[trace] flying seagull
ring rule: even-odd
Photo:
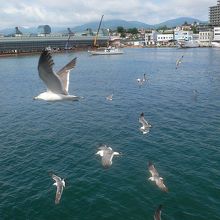
[[[102,145],[102,146],[98,148],[98,153],[97,151],[96,155],[100,155],[102,158],[102,163],[103,167],[107,168],[111,166],[112,164],[112,160],[114,155],[121,155],[117,152],[114,152],[111,147],[107,147],[107,145]]]
[[[181,58],[177,59],[176,64],[176,70],[180,64],[181,62],[182,64],[182,60],[184,56],[182,54]]]
[[[107,95],[106,100],[111,101],[113,100],[113,94],[112,94],[108,96]]]
[[[148,169],[152,176],[153,177],[148,178],[150,179],[148,180],[155,181],[156,185],[163,191],[168,192],[168,189],[163,182],[163,178],[159,176],[159,174],[152,163],[153,162],[149,162],[148,165]]]
[[[139,123],[143,124],[142,125],[142,127],[140,127],[140,131],[144,132],[143,133],[143,134],[147,134],[149,132],[149,128],[152,126],[145,120],[144,115],[144,113],[142,112],[139,118]]]
[[[49,101],[70,100],[77,100],[80,98],[78,97],[73,95],[69,95],[68,91],[69,87],[69,74],[71,70],[75,67],[76,63],[76,57],[67,64],[59,71],[56,74],[53,70],[53,67],[54,63],[51,55],[49,51],[45,49],[41,53],[38,64],[38,68],[39,76],[46,85],[47,87],[47,91],[42,93],[35,97],[33,99],[37,99]]]
[[[62,179],[54,174],[52,174],[52,179],[56,182],[52,185],[55,185],[57,188],[55,200],[55,204],[59,204],[62,194],[64,186],[65,188],[65,183],[64,179]]]
[[[146,75],[144,72],[143,78],[137,78],[136,80],[139,86],[142,86],[147,80]]]
[[[161,213],[162,205],[158,205],[160,206],[156,209],[154,216],[154,220],[161,220]]]

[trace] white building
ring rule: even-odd
[[[178,41],[184,41],[182,40],[187,41],[193,40],[193,31],[189,31],[177,30],[175,28],[174,33],[174,39]]]
[[[220,41],[220,27],[214,27],[214,37],[213,41]]]
[[[165,43],[169,42],[169,41],[174,39],[174,35],[172,34],[157,34],[157,42],[160,43]]]
[[[145,33],[145,45],[155,45],[157,41],[157,34],[159,34],[155,31],[152,31],[152,33]]]
[[[213,31],[201,31],[203,32],[199,32],[199,44],[202,46],[210,46],[213,39]]]

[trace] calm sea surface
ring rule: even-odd
[[[70,77],[69,93],[85,97],[77,102],[56,102],[34,101],[32,98],[45,90],[45,86],[38,76],[37,66],[39,55],[22,57],[0,58],[0,220],[102,220],[151,220],[158,205],[163,203],[162,220],[213,220],[220,219],[220,50],[212,48],[185,49],[187,50],[164,48],[162,49],[124,49],[124,55],[112,56],[90,56],[85,52],[53,54],[56,71],[77,55],[77,64]],[[103,143],[124,154],[113,159],[113,164],[110,169],[103,169],[99,157],[95,155],[98,146]],[[150,176],[146,166],[149,160],[153,162],[169,189],[168,193],[161,192],[155,184],[147,180]],[[59,205],[54,204],[56,188],[52,185],[53,181],[47,173],[52,172],[66,179],[66,185]],[[138,118],[141,112],[145,112],[145,117],[152,126],[151,131],[145,136],[139,130]],[[145,72],[150,81],[140,89],[135,78],[142,77]],[[175,61],[184,54],[184,58],[179,68],[175,70]],[[113,102],[108,102],[105,97],[114,92]]]

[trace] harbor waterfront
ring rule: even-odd
[[[7,53],[11,54],[16,53],[35,52],[40,51],[44,48],[49,47],[53,49],[54,48],[60,50],[76,48],[85,48],[93,46],[94,36],[74,36],[70,37],[66,34],[67,35],[57,34],[59,35],[55,35],[35,36],[25,35],[9,37],[0,37],[0,55],[3,54]],[[105,46],[110,38],[107,36],[100,36],[99,39],[99,45],[101,46]]]
[[[69,94],[85,97],[78,102],[45,102],[32,99],[46,88],[39,78],[37,68],[39,55],[11,57],[1,57],[0,62],[0,93],[1,97],[0,120],[0,168],[0,220],[56,220],[65,219],[96,220],[100,219],[111,220],[151,220],[158,205],[163,204],[162,219],[177,220],[218,220],[220,215],[220,187],[219,183],[220,151],[220,98],[220,48],[191,48],[187,49],[167,48],[123,48],[124,54],[119,56],[90,56],[87,51],[54,53],[54,69],[57,70],[76,56],[77,64],[70,74]],[[106,144],[123,155],[116,157],[110,169],[102,169],[99,157],[95,155],[100,144]],[[147,167],[148,161],[152,161],[169,189],[168,193],[161,192],[149,179],[150,175]],[[50,171],[65,179],[66,185],[59,205],[54,205],[55,189],[53,181],[49,175]],[[138,119],[142,112],[152,126],[149,132],[144,136],[140,130]],[[136,79],[146,73],[147,82],[141,87],[137,85]],[[183,56],[182,61],[176,70],[176,60]],[[113,100],[109,102],[105,97],[114,93]]]

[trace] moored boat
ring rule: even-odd
[[[194,48],[199,47],[199,43],[198,42],[194,40],[189,40],[191,41],[182,41],[178,42],[178,48]]]
[[[125,53],[121,50],[117,48],[113,47],[108,47],[103,50],[100,49],[96,50],[92,50],[90,51],[91,50],[87,51],[92,55],[117,55]]]
[[[212,47],[216,47],[220,48],[220,42],[213,42],[215,41],[211,42],[212,46]]]

